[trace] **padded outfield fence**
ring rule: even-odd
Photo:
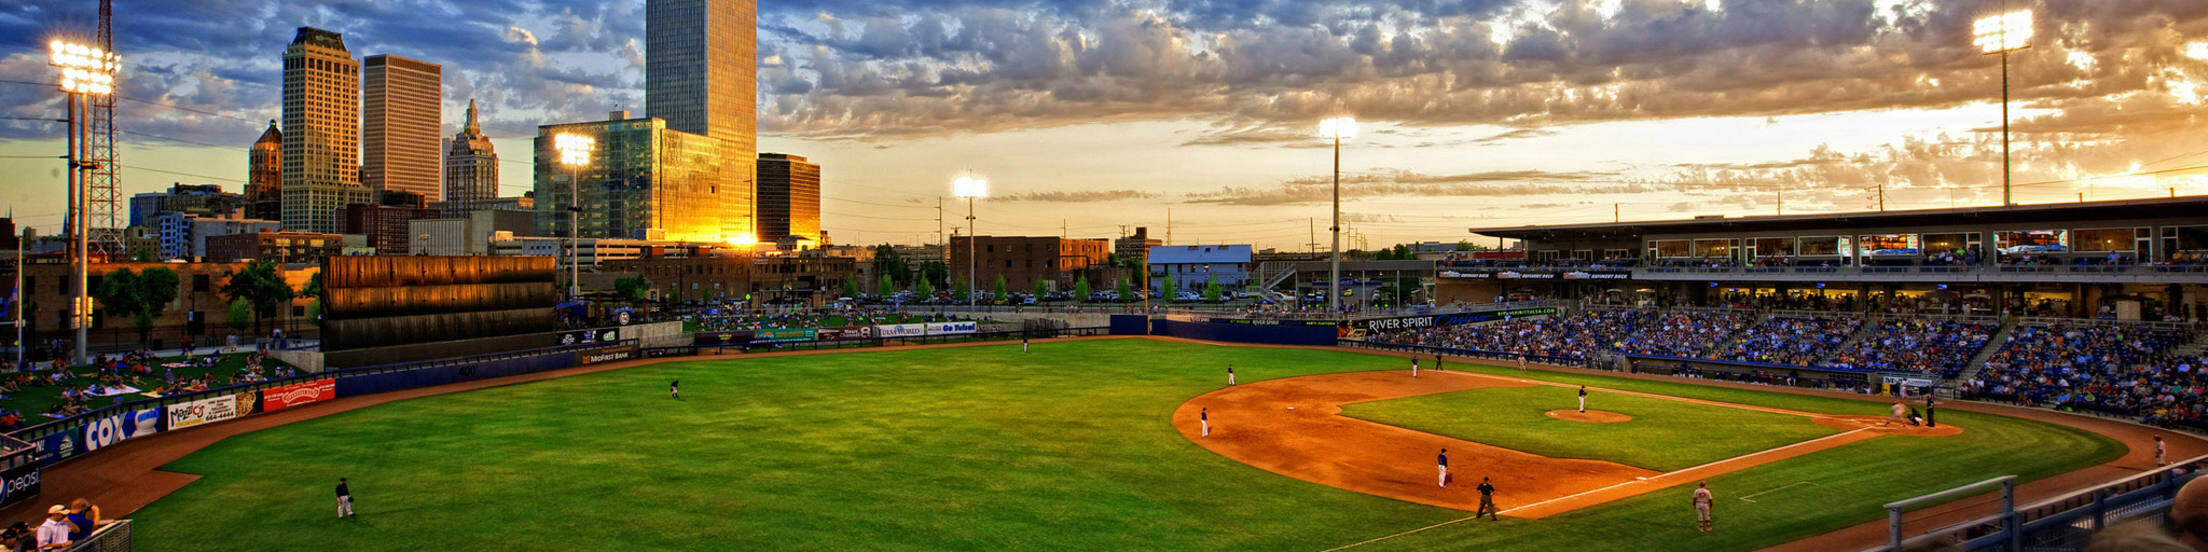
[[[637,358],[640,354],[634,339],[413,362],[330,370],[277,379],[129,401],[8,433],[8,448],[0,458],[0,506],[11,505],[37,496],[42,469],[135,437],[233,420],[256,414],[340,398]]]
[[[1890,529],[1889,543],[1865,552],[1892,552],[1930,543],[1942,543],[1967,552],[2048,552],[2084,550],[2094,533],[2117,523],[2145,519],[2166,521],[2176,492],[2208,466],[2208,454],[2098,486],[2021,506],[2014,506],[2007,485],[2013,485],[2013,475],[1888,504]],[[1908,535],[1902,515],[1914,506],[1947,503],[1959,496],[1970,496],[1992,484],[2005,485],[2002,508],[1997,513]]]

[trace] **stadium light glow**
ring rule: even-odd
[[[967,217],[969,233],[969,269],[967,290],[969,295],[969,305],[978,305],[978,299],[975,298],[977,261],[975,254],[975,245],[978,240],[978,230],[975,226],[974,202],[977,198],[986,197],[988,184],[986,179],[969,176],[961,176],[953,180],[953,196],[968,199],[969,212]]]
[[[62,70],[61,91],[71,94],[94,95],[105,96],[114,92],[116,74],[119,70],[120,60],[119,56],[95,47],[59,40],[49,41],[49,65]]]
[[[2033,34],[2033,18],[2031,10],[2017,10],[1983,17],[1976,20],[1973,27],[1974,43],[1983,53],[1990,54],[2018,50],[2028,47]]]
[[[1324,139],[1335,140],[1344,140],[1356,138],[1358,127],[1357,121],[1352,117],[1344,116],[1321,120],[1319,124],[1319,136]]]
[[[955,197],[968,198],[986,197],[988,183],[986,179],[971,177],[960,177],[954,180],[953,193]]]
[[[588,165],[591,161],[591,156],[595,141],[593,137],[575,134],[559,134],[554,136],[554,148],[559,153],[560,164],[572,167]]]

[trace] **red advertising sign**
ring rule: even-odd
[[[334,400],[334,379],[326,378],[297,384],[269,388],[262,391],[262,411],[274,411],[290,407],[321,401]]]

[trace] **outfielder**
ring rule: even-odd
[[[670,384],[670,392],[671,398],[679,400],[679,379],[675,380],[672,380]]]
[[[2154,434],[2154,456],[2155,466],[2160,467],[2168,465],[2165,453],[2165,445],[2164,438],[2159,434]]]
[[[335,489],[337,506],[337,514],[340,519],[354,515],[352,507],[352,498],[349,493],[348,483],[346,479],[341,477]]]
[[[1418,377],[1419,368],[1418,359],[1412,357],[1411,362],[1411,374],[1414,378]]]
[[[1030,340],[1028,336],[1024,335],[1022,337],[1022,352],[1025,353],[1029,352]]]
[[[1578,391],[1578,413],[1586,413],[1586,404],[1588,393],[1585,385],[1581,385]]]
[[[1527,357],[1523,354],[1517,355],[1517,364],[1523,375],[1527,370]]]
[[[1438,485],[1445,488],[1449,480],[1449,461],[1446,448],[1442,448],[1437,457],[1439,473],[1438,478]]]
[[[1707,488],[1707,482],[1702,480],[1692,495],[1691,501],[1697,517],[1697,527],[1699,531],[1707,533],[1714,530],[1711,511],[1714,501],[1714,496]]]
[[[1200,408],[1199,419],[1201,426],[1201,436],[1208,437],[1210,431],[1208,421],[1208,408]]]
[[[1496,490],[1490,483],[1488,477],[1483,477],[1481,483],[1475,488],[1480,494],[1480,504],[1473,518],[1477,519],[1482,514],[1487,515],[1491,521],[1496,521],[1498,510],[1492,500],[1492,495]]]
[[[1227,365],[1227,383],[1231,386],[1236,385],[1235,372],[1231,363]]]

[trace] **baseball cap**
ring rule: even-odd
[[[68,509],[62,505],[54,505],[49,508],[49,514],[64,514],[68,512]]]

